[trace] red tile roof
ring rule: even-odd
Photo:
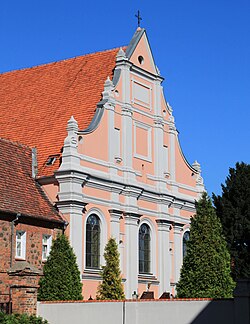
[[[14,143],[0,138],[0,211],[6,213],[20,213],[23,215],[63,223],[63,220],[60,215],[50,202],[38,183],[32,176],[32,152],[29,147]]]
[[[67,122],[72,114],[77,121],[80,129],[85,129],[90,123],[95,113],[96,105],[101,99],[101,95],[104,88],[104,83],[108,76],[112,78],[115,65],[116,55],[119,49],[113,49],[44,65],[26,69],[9,72],[0,75],[0,137],[8,139],[25,144],[31,147],[37,147],[38,151],[38,173],[43,176],[52,174],[59,166],[59,159],[51,166],[45,166],[46,162],[49,156],[58,154],[60,155],[66,135],[66,130]]]

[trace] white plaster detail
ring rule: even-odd
[[[158,75],[160,75],[160,68],[159,70],[158,66],[156,66],[156,70]]]
[[[80,158],[82,161],[86,161],[94,164],[106,167],[110,167],[110,163],[106,162],[107,161],[97,159],[89,156],[83,155],[81,153]],[[107,174],[97,170],[84,167],[82,167],[84,170],[84,172],[91,173],[94,175],[101,177],[103,177],[107,176]],[[123,171],[121,172],[127,171],[126,167],[114,165],[112,165],[112,168],[115,168],[116,170]],[[135,170],[130,170],[137,176],[141,176],[141,173]]]
[[[174,227],[174,271],[175,269],[174,278],[176,284],[179,280],[180,276],[180,271],[182,263],[182,239],[183,225],[181,224],[176,224],[175,222]]]
[[[167,178],[169,178],[170,175],[168,165],[169,154],[168,151],[169,151],[168,146],[164,145],[163,146],[163,168],[164,176]]]
[[[120,129],[118,128],[114,128],[114,135],[113,140],[115,153],[114,157],[116,161],[116,162],[120,163],[122,160],[121,156],[120,139]]]
[[[125,295],[127,299],[131,299],[134,291],[137,291],[138,283],[138,229],[138,225],[139,215],[133,214],[125,214],[125,228],[126,242],[125,246],[126,262],[126,274],[125,291]]]
[[[86,204],[83,200],[82,187],[83,182],[86,180],[86,176],[78,172],[80,165],[80,157],[77,151],[78,141],[78,124],[72,115],[68,122],[67,127],[68,136],[65,138],[62,156],[62,163],[59,169],[55,174],[56,179],[59,183],[59,187],[57,207],[62,214],[69,214],[70,234],[70,241],[76,255],[78,266],[81,273],[83,269],[82,266],[82,214]]]
[[[154,83],[154,112],[156,116],[160,116],[162,115],[161,98],[162,87],[161,86],[161,80],[156,80]]]
[[[152,120],[156,119],[155,118],[155,114],[154,116],[153,114],[148,111],[150,110],[145,111],[147,110],[142,110],[134,106],[130,106],[132,107],[132,112],[136,112],[139,113],[144,116]],[[168,120],[163,119],[162,122],[165,124],[163,125],[168,125],[170,124]],[[124,104],[120,101],[116,100],[116,104],[120,106],[121,106]]]
[[[132,94],[131,101],[132,105],[134,103],[151,110],[152,108],[152,88],[146,84],[143,83],[136,80],[132,78],[131,80],[132,82]]]
[[[200,194],[205,191],[204,181],[201,175],[201,167],[199,163],[197,162],[199,161],[195,161],[192,165],[193,169],[197,171],[196,180],[196,186],[198,190],[198,191]]]
[[[176,156],[175,148],[176,134],[176,130],[174,122],[174,118],[175,117],[171,116],[169,118],[170,123],[169,128],[170,146],[170,179],[173,181],[175,181],[175,175],[176,161],[175,154]],[[174,186],[172,186],[172,189],[175,194],[177,192],[177,188]]]
[[[67,124],[67,130],[68,134],[64,141],[64,144],[62,156],[62,163],[59,169],[60,170],[62,170],[66,168],[77,168],[80,164],[80,160],[79,155],[77,151],[78,143],[78,136],[77,134],[78,130],[78,126],[77,122],[72,115],[71,117]]]
[[[125,103],[122,107],[122,155],[124,170],[124,178],[128,181],[134,181],[135,177],[135,175],[132,166],[132,110],[130,105]]]
[[[163,122],[163,118],[160,116],[155,116],[154,121],[154,172],[156,179],[156,187],[159,191],[165,187],[165,182],[163,178],[164,174],[164,161],[163,140],[163,134],[164,136],[163,130],[163,126],[164,126]],[[158,104],[157,101],[156,104]]]
[[[170,292],[170,287],[171,267],[171,261],[170,250],[169,239],[170,227],[170,223],[165,220],[158,219],[157,221],[158,229],[158,268],[159,290],[159,296],[164,292]]]
[[[110,215],[111,229],[111,236],[115,239],[117,244],[119,244],[120,238],[120,219],[122,215],[122,212],[118,210],[119,211],[115,210],[111,209],[113,210],[109,210]]]
[[[166,105],[167,103],[167,107],[172,116],[173,109],[169,103],[167,101]]]
[[[111,237],[112,237],[115,239],[118,246],[118,251],[120,255],[120,268],[124,273],[123,266],[123,242],[120,237],[120,220],[122,216],[122,212],[121,211],[112,209],[113,210],[109,210],[110,216],[111,233]]]
[[[118,52],[116,57],[116,61],[119,62],[121,60],[122,60],[126,59],[126,55],[123,49],[122,48],[121,46]]]
[[[109,75],[104,84],[104,91],[102,92],[102,96],[104,100],[107,99],[114,98],[114,92],[113,94],[114,86],[113,82],[110,80]]]

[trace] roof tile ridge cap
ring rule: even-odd
[[[116,47],[111,49],[102,50],[94,52],[84,54],[71,57],[50,62],[38,64],[33,66],[21,68],[19,70],[18,68],[13,70],[8,71],[1,73],[0,71],[0,76],[4,76],[4,75],[18,72],[22,72],[40,68],[41,67],[47,67],[47,66],[65,62],[79,58],[83,58],[87,56],[92,56],[103,53],[110,52],[117,50],[118,51],[121,47],[124,49],[128,48],[127,47],[127,45],[123,45],[125,46]]]
[[[94,52],[87,53],[81,56],[82,57],[94,55],[104,53],[111,52],[117,50],[117,52],[120,48],[124,48],[123,49],[127,47],[127,45],[123,45],[123,46],[116,47],[109,49],[102,50]]]
[[[27,150],[32,151],[32,147],[31,147],[28,145],[22,143],[18,141],[12,141],[12,140],[0,137],[0,141],[10,144],[11,144],[20,148],[26,149]]]

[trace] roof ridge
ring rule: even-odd
[[[17,141],[13,141],[9,139],[0,137],[0,141],[4,142],[17,146],[21,148],[24,148],[29,150],[32,151],[32,147],[29,146],[25,144],[21,143]]]
[[[29,70],[41,67],[43,67],[58,63],[64,62],[78,58],[82,58],[88,56],[96,55],[102,53],[110,52],[115,50],[119,51],[118,50],[122,47],[123,49],[127,47],[128,46],[120,46],[120,47],[116,47],[111,49],[107,49],[105,50],[88,53],[82,55],[74,56],[69,58],[63,59],[56,61],[49,62],[47,63],[43,63],[29,67],[26,67],[18,69],[8,71],[1,73],[0,71],[0,76],[16,72],[22,71]]]

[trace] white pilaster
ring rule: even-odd
[[[175,223],[174,226],[174,266],[175,272],[174,279],[176,284],[179,280],[180,276],[180,272],[182,264],[182,237],[183,225],[181,224]]]
[[[126,273],[125,292],[126,298],[129,299],[131,298],[134,291],[137,291],[138,287],[138,273],[139,269],[138,262],[138,222],[140,215],[136,214],[128,213],[124,213],[125,221],[125,225],[126,247],[126,263],[125,261],[126,267]]]
[[[70,215],[69,226],[70,231],[69,235],[69,239],[72,247],[76,256],[78,267],[80,271],[81,274],[83,270],[83,261],[82,257],[83,253],[83,213],[85,210],[86,203],[82,203],[74,201],[69,201],[65,200],[63,201],[59,201],[57,202],[57,206],[59,210],[62,214]]]
[[[157,220],[158,230],[158,269],[159,291],[159,295],[160,297],[163,292],[170,292],[170,278],[171,264],[171,260],[169,248],[169,240],[170,224],[168,221],[164,220]]]
[[[117,244],[119,244],[120,238],[120,219],[122,216],[122,211],[111,209],[113,210],[109,210],[110,215],[111,229],[111,237],[113,237],[116,241]]]
[[[82,250],[83,248],[83,231],[82,233],[83,225],[83,219],[82,215],[83,209],[81,206],[72,206],[72,209],[70,215],[70,240],[71,246],[72,246],[77,259],[77,263],[80,271],[81,274],[83,270]]]
[[[122,243],[123,243],[120,238],[120,220],[122,216],[122,211],[116,210],[110,209],[112,210],[109,210],[110,215],[111,231],[111,237],[113,237],[115,239],[118,246],[118,251],[120,255],[120,268],[122,272],[123,273],[124,273],[123,266],[123,252]]]
[[[125,197],[125,209],[124,207],[125,212],[130,213],[137,214],[138,210],[138,199],[140,196],[142,192],[142,189],[132,186],[128,186],[130,185],[123,187],[122,193]]]
[[[105,110],[107,111],[108,123],[108,145],[109,167],[109,173],[113,174],[117,174],[117,170],[114,166],[115,162],[116,149],[117,142],[114,140],[116,135],[115,132],[115,122],[114,124],[115,116],[115,101],[113,92],[114,88],[114,85],[110,78],[108,77],[104,85],[104,90],[102,94],[103,98],[103,100],[107,100],[107,101],[104,106]]]
[[[132,169],[132,161],[133,157],[132,144],[132,131],[133,133],[132,124],[132,107],[130,103],[131,102],[130,85],[130,70],[131,64],[128,60],[123,50],[120,49],[117,56],[116,61],[116,70],[121,70],[122,92],[122,134],[121,132],[122,140],[122,155],[123,165],[125,169],[124,174],[125,179],[129,182],[135,180],[135,175]]]
[[[133,133],[132,116],[132,107],[128,104],[126,104],[122,106],[122,155],[124,170],[125,168],[124,175],[125,179],[129,181],[134,181],[135,179],[135,175],[132,168],[133,154],[133,150],[132,137]]]
[[[160,116],[162,115],[161,98],[162,87],[161,86],[161,80],[157,79],[154,83],[154,90],[155,94],[154,99],[154,113],[156,116]]]
[[[164,161],[163,140],[163,128],[164,124],[163,122],[163,118],[159,116],[156,116],[154,120],[154,168],[155,176],[157,177],[157,181],[156,184],[158,189],[164,188],[165,185],[163,181],[164,169]]]
[[[68,122],[67,129],[68,134],[64,142],[62,157],[62,163],[59,169],[55,174],[55,176],[59,184],[59,187],[57,207],[62,214],[69,215],[70,241],[76,255],[78,266],[81,273],[83,269],[82,250],[83,252],[83,214],[86,204],[83,199],[82,186],[87,180],[87,176],[79,172],[80,166],[80,156],[77,150],[78,144],[78,125],[76,121],[72,116]]]
[[[176,132],[175,124],[174,121],[174,117],[171,115],[169,119],[170,123],[169,128],[170,146],[170,166],[169,164],[170,170],[170,181],[171,179],[174,183],[175,181],[175,169],[176,165],[175,150]]]

